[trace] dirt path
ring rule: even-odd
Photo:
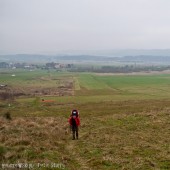
[[[66,149],[68,153],[69,156],[70,154],[70,157],[75,159],[75,163],[76,162],[80,165],[82,166],[78,169],[83,170],[91,170],[91,169],[87,164],[88,160],[84,159],[79,153],[81,152],[77,151],[78,149],[77,145],[79,141],[83,140],[81,139],[82,135],[81,135],[79,140],[71,140],[71,138],[68,139],[68,142],[66,146]]]

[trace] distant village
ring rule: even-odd
[[[72,68],[73,66],[73,64],[65,64],[52,62],[44,64],[44,65],[33,64],[23,63],[14,63],[0,62],[0,68],[4,68],[15,69],[19,68],[21,69],[25,69],[32,70],[37,68],[44,69],[53,69],[60,70],[66,68],[64,69],[68,68]]]
[[[86,72],[105,73],[127,73],[140,72],[144,72],[148,73],[152,71],[161,71],[170,70],[170,65],[163,65],[145,64],[147,65],[139,64],[130,64],[127,63],[123,65],[101,65],[100,67],[96,67],[92,65],[84,65],[83,67],[80,65],[73,64],[59,63],[53,62],[49,62],[42,64],[37,64],[19,63],[14,63],[0,62],[0,69],[5,69],[3,68],[10,69],[23,69],[27,70],[32,71],[36,69],[48,70],[48,71],[53,69],[54,70],[58,72],[62,71],[77,72]],[[14,74],[10,75],[14,77],[16,75]]]

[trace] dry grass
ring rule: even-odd
[[[12,120],[7,120],[1,116],[0,121],[0,158],[3,163],[29,162],[33,163],[37,162],[42,163],[51,163],[49,162],[63,163],[68,170],[87,169],[99,170],[128,169],[170,169],[170,115],[170,101],[157,101],[150,100],[146,101],[135,101],[113,102],[105,102],[89,104],[81,104],[76,106],[80,111],[81,121],[80,136],[79,140],[72,141],[67,120],[68,116],[60,113],[68,112],[68,108],[65,109],[52,106],[48,106],[48,114],[46,115],[25,117],[21,114],[18,113],[18,116],[12,116]],[[17,111],[22,110],[21,106]],[[55,113],[52,112],[56,109]]]
[[[4,118],[0,118],[0,122],[1,126],[0,131],[1,131],[0,142],[2,144],[1,147],[4,147],[4,153],[1,153],[1,158],[2,162],[14,162],[18,161],[23,162],[28,162],[31,160],[36,160],[41,162],[46,161],[46,162],[51,161],[51,158],[47,156],[43,155],[45,154],[49,155],[53,153],[53,151],[58,150],[62,151],[61,150],[62,141],[66,140],[66,135],[68,132],[68,125],[64,126],[66,123],[64,119],[57,117],[59,118],[49,117],[16,117],[11,120],[11,121]]]

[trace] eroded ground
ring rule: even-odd
[[[70,78],[66,79],[53,79],[42,77],[41,76],[40,80],[36,80],[34,81],[39,82],[39,86],[35,85],[37,84],[33,82],[32,83],[21,85],[23,84],[13,85],[13,84],[6,87],[1,87],[0,90],[0,97],[1,99],[12,98],[23,96],[73,96],[74,94],[74,80]]]

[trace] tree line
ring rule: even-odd
[[[88,72],[105,73],[127,73],[138,72],[142,72],[159,71],[170,70],[170,66],[140,66],[130,65],[126,65],[124,66],[106,66],[96,67],[92,66],[82,67],[75,66],[75,67],[68,70],[71,72]]]

